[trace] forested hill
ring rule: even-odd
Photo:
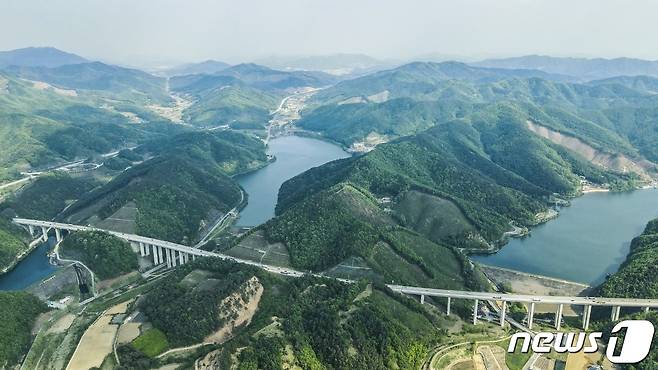
[[[211,126],[228,125],[236,129],[248,129],[263,130],[270,117],[270,112],[276,109],[281,99],[288,94],[290,90],[303,87],[318,87],[330,85],[336,81],[335,77],[319,72],[291,71],[280,71],[254,64],[240,64],[235,66],[224,68],[214,72],[173,77],[170,81],[171,90],[188,97],[196,103],[184,111],[184,116],[187,121],[196,126]]]
[[[173,134],[181,129],[137,104],[126,100],[108,102],[97,95],[79,94],[74,90],[59,88],[39,82],[26,81],[10,74],[0,71],[0,182],[20,176],[20,171],[32,171],[56,164],[106,153],[124,146],[142,142],[159,136]]]
[[[629,58],[616,58],[612,59],[598,58],[582,58],[554,57],[539,55],[530,55],[526,56],[497,59],[490,59],[475,63],[473,65],[484,67],[519,69],[519,68],[540,70],[550,73],[555,73],[588,80],[608,78],[618,76],[635,76],[642,75],[658,77],[658,61],[652,61]]]
[[[473,119],[491,106],[502,104],[513,105],[525,119],[569,138],[574,138],[610,156],[623,155],[641,163],[644,159],[658,162],[658,154],[655,143],[658,138],[654,123],[658,114],[657,78],[648,77],[619,77],[585,83],[564,81],[552,76],[526,70],[504,70],[473,67],[452,63],[414,63],[351,80],[341,82],[314,95],[310,108],[303,112],[303,117],[297,124],[303,128],[318,132],[349,147],[355,143],[382,142],[417,133],[432,126],[459,119]]]
[[[419,369],[432,347],[446,342],[448,322],[432,310],[405,296],[392,292],[382,285],[362,283],[348,284],[332,279],[304,278],[294,279],[271,274],[253,267],[207,258],[185,264],[154,284],[154,289],[139,300],[139,308],[154,327],[131,343],[118,346],[117,353],[124,368],[160,368],[168,359],[155,357],[167,349],[189,346],[204,342],[217,342],[215,346],[204,346],[202,351],[185,353],[186,357],[176,359],[191,364],[198,358],[212,368],[263,369],[299,368],[304,369]]]
[[[542,209],[541,200],[552,193],[575,194],[580,188],[580,175],[596,183],[610,183],[623,187],[635,176],[608,172],[590,163],[577,154],[541,138],[528,129],[524,112],[509,104],[499,104],[482,108],[473,118],[448,122],[419,134],[380,145],[369,153],[316,168],[286,182],[282,187],[279,197],[278,212],[283,211],[306,194],[329,187],[340,181],[350,181],[367,189],[377,196],[396,196],[414,186],[449,198],[460,204],[473,220],[483,219],[479,226],[490,239],[500,233],[506,221],[490,222],[500,217],[482,216],[489,212],[526,225],[533,222],[534,214]]]
[[[145,145],[143,156],[155,156],[130,168],[103,186],[87,194],[69,208],[62,217],[74,222],[99,222],[105,227],[185,244],[194,242],[205,225],[246,200],[239,186],[230,176],[263,166],[267,161],[264,145],[260,140],[236,133],[216,131],[212,132],[191,132]],[[110,221],[116,218],[129,221],[118,224]],[[110,217],[118,211],[122,216]]]
[[[164,78],[154,76],[140,70],[130,69],[97,62],[64,65],[52,68],[42,67],[28,67],[10,66],[5,68],[6,72],[28,80],[44,82],[63,89],[78,90],[82,92],[89,91],[117,98],[128,98],[133,101],[166,103],[170,102],[170,98],[166,89]]]
[[[610,297],[641,298],[658,298],[658,274],[656,271],[656,265],[658,265],[658,219],[654,219],[648,223],[643,233],[632,240],[629,254],[626,259],[617,272],[610,276],[600,287],[601,296]]]
[[[598,287],[598,295],[606,297],[616,297],[650,299],[658,299],[658,274],[655,269],[658,264],[658,219],[654,219],[648,223],[642,234],[632,240],[629,254],[617,272],[608,277],[605,282]],[[629,365],[629,369],[655,369],[658,365],[658,349],[655,344],[658,339],[658,332],[653,337],[654,343],[646,359],[636,364]],[[651,321],[654,326],[658,326],[658,314],[654,311],[638,313],[634,312],[622,311],[622,315],[632,314],[632,319],[642,319]],[[612,328],[612,324],[607,324],[608,331]],[[609,317],[607,311],[602,317]]]
[[[6,51],[0,51],[0,68],[10,66],[26,66],[55,67],[71,64],[76,64],[88,62],[85,58],[50,47],[28,47]]]
[[[287,246],[292,265],[299,268],[330,272],[357,259],[359,263],[387,281],[446,288],[482,288],[477,272],[460,265],[461,249],[475,251],[492,250],[512,227],[529,227],[550,217],[548,205],[553,194],[573,195],[580,191],[581,176],[600,184],[606,183],[621,190],[632,185],[638,176],[605,171],[572,152],[539,137],[529,130],[524,117],[513,105],[501,104],[485,108],[474,118],[448,122],[418,134],[380,145],[366,154],[332,162],[310,170],[285,182],[280,189],[275,218],[264,226],[265,235],[271,242],[282,242]]]

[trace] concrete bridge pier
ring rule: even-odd
[[[161,246],[157,246],[157,251],[159,264],[160,264],[164,263],[164,257],[163,253],[164,251],[162,247]]]
[[[615,322],[619,320],[620,315],[620,311],[621,307],[619,306],[613,306],[611,314],[611,321]]]
[[[168,269],[172,267],[171,258],[170,250],[168,249],[164,249],[165,258]]]
[[[475,299],[473,313],[473,323],[474,325],[477,324],[477,320],[478,308],[479,300],[477,299]]]
[[[41,228],[42,234],[42,239],[45,243],[48,239],[48,229],[46,227],[42,226]]]
[[[650,307],[644,307],[643,310],[646,314],[648,311],[649,313]]]
[[[184,253],[179,251],[179,264],[182,265],[184,264]]]
[[[153,246],[147,245],[147,248],[152,248],[153,264],[154,266],[158,264],[157,250],[156,250],[155,246]]]
[[[584,309],[583,316],[583,328],[584,330],[588,330],[591,312],[592,306],[590,305],[586,305]]]
[[[528,320],[528,328],[531,329],[532,329],[534,317],[535,307],[535,302],[531,302],[529,307]]]
[[[446,315],[450,316],[451,306],[451,297],[447,297],[447,298]]]
[[[174,250],[170,250],[171,254],[172,262],[172,267],[176,267],[177,265],[177,260],[176,251]]]
[[[56,228],[55,229],[56,238],[57,242],[61,242],[63,240],[62,235],[62,233],[60,229]]]
[[[555,329],[559,331],[561,327],[562,316],[563,314],[563,309],[564,305],[563,304],[559,304],[556,312],[555,319]]]
[[[503,327],[504,327],[505,322],[506,310],[507,306],[507,302],[506,301],[502,301],[502,306],[500,312],[500,326]]]
[[[421,295],[420,298],[420,303],[423,304],[425,303],[425,295]]]
[[[34,236],[34,226],[32,225],[28,225],[28,230],[30,234],[30,236]]]

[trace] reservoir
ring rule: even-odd
[[[274,217],[274,213],[280,186],[287,180],[309,169],[326,163],[336,159],[348,157],[351,155],[336,145],[316,139],[296,136],[285,136],[270,140],[268,147],[268,154],[275,156],[276,161],[265,167],[254,172],[237,177],[238,182],[245,190],[248,195],[248,204],[241,212],[236,225],[242,227],[259,225]]]
[[[35,249],[27,256],[12,270],[7,273],[0,276],[0,291],[9,290],[22,290],[39,281],[48,277],[56,272],[57,267],[50,264],[47,254],[53,246],[54,238],[50,238],[48,242],[42,244]]]
[[[473,260],[490,265],[595,285],[603,281],[607,275],[615,272],[628,254],[631,239],[641,234],[647,222],[658,216],[658,189],[648,189],[622,193],[591,193],[572,200],[571,206],[562,208],[558,218],[533,228],[529,237],[520,239],[512,239],[496,254],[484,256],[472,256]]]
[[[269,142],[268,153],[277,157],[276,161],[263,168],[249,174],[240,176],[236,179],[248,194],[248,204],[245,209],[241,211],[237,226],[254,226],[262,223],[273,217],[279,189],[283,182],[309,169],[339,158],[349,157],[349,154],[336,145],[316,139],[293,136],[287,136],[274,139]],[[52,247],[53,238],[38,247],[27,256],[12,270],[4,275],[0,275],[0,290],[21,290],[56,273],[57,267],[50,264],[47,255]]]

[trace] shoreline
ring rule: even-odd
[[[20,262],[26,258],[40,246],[43,242],[41,238],[37,238],[28,244],[28,248],[23,251],[17,255],[13,261],[6,267],[0,270],[0,277],[2,277],[10,272],[16,268]]]
[[[508,268],[491,265],[487,264],[479,263],[477,264],[487,269],[498,270],[503,272],[507,272],[532,278],[541,279],[554,282],[559,283],[567,284],[581,287],[584,289],[588,289],[593,287],[588,284],[549,276],[521,271]]]
[[[462,250],[471,263],[494,268],[506,270],[510,272],[514,272],[531,276],[533,274],[517,270],[479,263],[475,261],[470,257],[474,255],[488,256],[496,254],[506,246],[512,238],[524,238],[532,233],[532,228],[549,222],[558,218],[560,214],[559,210],[554,212],[556,213],[551,217],[542,220],[527,228],[528,232],[522,235],[510,234],[504,233],[500,239],[492,242],[489,242],[490,248],[485,250]],[[585,190],[581,190],[578,195],[567,197],[570,199],[574,199],[579,198],[587,194],[606,193],[618,193],[633,192],[641,190],[654,190],[658,189],[655,184],[648,184],[630,190],[619,192],[604,188],[592,188]],[[558,278],[552,278],[547,276],[536,274],[537,277],[561,280]],[[587,285],[585,284],[564,280],[564,282],[582,284]],[[552,210],[550,206],[548,210]]]

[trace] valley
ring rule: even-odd
[[[656,100],[650,85],[621,80],[581,82],[540,71],[479,67],[456,62],[415,62],[361,76],[339,77],[320,72],[274,69],[250,63],[231,65],[207,63],[157,75],[93,61],[61,66],[13,66],[2,69],[4,103],[0,117],[7,144],[28,137],[33,147],[6,146],[0,230],[0,257],[8,261],[32,242],[25,219],[42,220],[47,240],[0,279],[0,290],[27,290],[40,296],[52,309],[29,316],[25,327],[35,328],[27,345],[12,351],[12,358],[38,370],[57,363],[56,368],[296,368],[331,369],[366,368],[524,368],[535,362],[550,370],[567,357],[537,356],[530,358],[501,350],[513,331],[557,326],[559,330],[607,326],[611,322],[598,306],[624,305],[623,315],[655,302],[625,286],[615,273],[637,279],[643,270],[645,241],[654,239],[650,226],[640,240],[629,243],[657,213],[652,122]],[[509,283],[518,279],[491,265],[527,273],[523,284]],[[51,266],[48,255],[56,242],[61,259]],[[605,297],[588,302],[590,291]],[[582,195],[596,188],[608,192]],[[20,172],[35,175],[22,181]],[[585,294],[578,288],[592,286]]]

